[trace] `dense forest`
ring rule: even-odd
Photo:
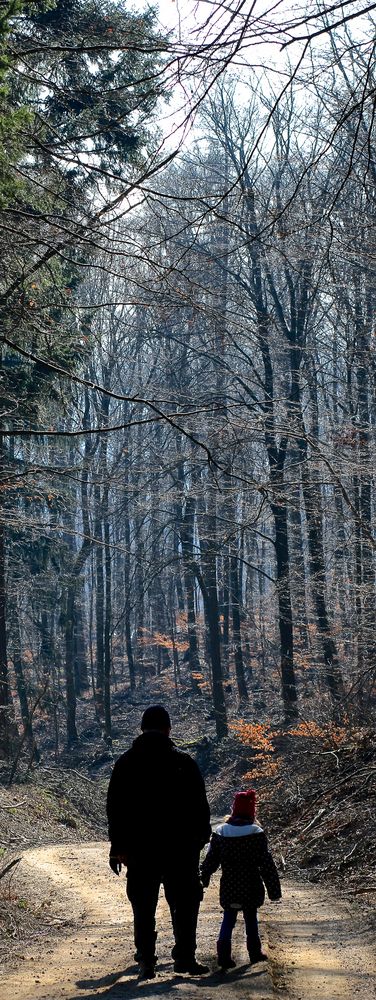
[[[136,12],[125,2],[6,0],[0,12],[0,171],[2,356],[1,399],[0,636],[0,742],[2,759],[37,764],[44,739],[58,752],[80,740],[80,719],[95,725],[105,745],[111,746],[113,698],[147,694],[149,683],[206,705],[208,724],[220,741],[239,720],[289,725],[314,723],[349,728],[371,722],[376,695],[375,461],[376,168],[374,20],[355,3],[319,12],[314,5],[281,24],[256,22],[242,3],[210,4],[198,31],[188,24],[186,37],[163,27],[155,10]],[[272,69],[264,54],[274,39],[279,54]]]

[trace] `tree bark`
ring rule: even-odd
[[[239,698],[241,702],[248,701],[248,694],[245,676],[242,650],[241,633],[240,608],[239,589],[238,563],[236,555],[231,554],[230,561],[231,602],[232,622],[234,649],[234,655],[236,676]]]
[[[272,502],[271,507],[274,519],[275,531],[275,542],[277,577],[278,622],[279,626],[281,654],[280,662],[281,666],[282,694],[286,718],[287,720],[296,717],[297,712],[296,707],[297,697],[293,653],[293,624],[290,589],[290,570],[288,540],[287,509],[282,493],[280,493],[277,503]]]
[[[27,690],[23,667],[22,656],[22,647],[18,614],[14,622],[14,633],[13,642],[14,646],[13,659],[13,663],[16,680],[17,691],[20,705],[23,728],[26,740],[33,757],[38,762],[41,758],[35,742],[33,731],[32,719],[28,703]]]
[[[10,706],[10,697],[8,673],[7,641],[6,618],[6,587],[5,564],[5,531],[4,524],[0,522],[0,754],[8,759],[11,753],[10,736],[10,720],[9,716]]]
[[[104,533],[105,551],[105,611],[104,634],[104,734],[105,740],[108,745],[112,745],[111,699],[111,667],[112,663],[111,650],[111,630],[112,608],[112,587],[111,564],[110,532],[108,516],[108,491],[106,488],[104,501],[105,515]]]

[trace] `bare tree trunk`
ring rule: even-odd
[[[111,651],[111,630],[112,608],[112,588],[110,534],[108,515],[108,489],[106,489],[104,500],[104,516],[105,520],[104,527],[105,557],[105,611],[104,634],[104,732],[105,740],[109,746],[112,744],[111,701],[111,666],[112,662]]]
[[[74,616],[76,585],[76,577],[72,577],[67,592],[66,615],[65,640],[65,649],[66,653],[65,658],[66,694],[67,706],[67,741],[69,747],[78,741],[78,735],[76,725],[76,693],[74,663]]]
[[[132,692],[136,689],[136,674],[132,641],[131,620],[131,605],[130,601],[131,581],[131,533],[129,492],[130,486],[130,458],[129,454],[130,444],[130,439],[128,435],[126,442],[126,456],[124,474],[124,491],[123,495],[124,523],[124,544],[125,548],[124,559],[124,588],[125,608],[124,612],[125,622],[125,640],[129,674],[130,688]],[[128,407],[126,407],[124,412],[125,420],[128,420]]]
[[[136,535],[137,545],[135,557],[135,610],[137,633],[137,668],[141,684],[145,684],[144,642],[145,638],[144,613],[145,609],[144,604],[145,597],[144,592],[144,544],[142,536],[142,522],[140,518],[136,518]]]
[[[79,586],[79,578],[91,550],[92,544],[90,532],[88,509],[88,483],[90,459],[96,447],[96,443],[92,444],[86,437],[84,448],[84,455],[81,482],[81,507],[83,523],[83,539],[81,547],[75,559],[70,577],[67,585],[66,596],[65,651],[65,670],[67,713],[67,740],[68,746],[74,744],[78,739],[76,724],[76,697],[74,659],[74,636],[76,591]],[[83,429],[88,428],[90,421],[90,406],[88,392],[85,391],[85,407],[83,419]]]
[[[95,603],[96,637],[96,697],[99,717],[102,725],[104,722],[104,565],[103,542],[102,509],[100,488],[97,484],[94,491],[96,513],[94,526],[95,546],[96,580],[96,599]]]
[[[325,676],[328,689],[334,702],[339,702],[343,696],[343,684],[341,672],[339,666],[336,646],[329,621],[326,604],[325,587],[325,568],[322,529],[322,515],[320,489],[318,484],[312,484],[309,480],[309,476],[306,463],[302,469],[302,484],[306,515],[310,568],[312,597],[315,610],[316,620],[321,642],[325,667]]]
[[[337,650],[333,636],[326,605],[326,580],[323,535],[323,520],[320,484],[313,478],[315,471],[311,474],[308,462],[308,448],[300,397],[296,401],[296,412],[299,435],[297,443],[300,452],[302,488],[306,518],[311,590],[317,626],[323,654],[326,684],[334,705],[338,706],[342,699],[344,692],[342,675],[339,664]],[[314,370],[310,375],[310,391],[312,404],[313,422],[312,436],[318,439],[318,411],[316,377]],[[338,716],[338,711],[334,707],[334,715]]]
[[[192,685],[195,690],[198,687],[193,675],[200,671],[200,668],[195,607],[194,576],[192,569],[194,561],[194,551],[193,546],[194,534],[195,501],[192,496],[187,496],[185,503],[185,511],[181,511],[180,520],[180,534],[184,567],[184,580],[187,608],[187,625],[189,649],[189,663],[192,679]]]
[[[271,508],[274,516],[275,532],[275,542],[277,577],[278,620],[280,637],[282,694],[286,718],[290,719],[296,717],[296,705],[297,697],[293,653],[293,625],[289,578],[290,567],[289,560],[287,514],[285,502],[281,491],[277,503],[271,502]]]
[[[235,665],[236,677],[240,702],[248,701],[248,693],[245,678],[244,666],[242,650],[239,590],[238,562],[236,555],[232,554],[230,558],[231,605]]]
[[[195,572],[203,596],[205,612],[208,627],[210,648],[210,658],[212,673],[213,706],[218,740],[228,735],[227,715],[223,684],[223,678],[221,658],[220,629],[220,621],[215,544],[216,538],[216,526],[215,501],[210,492],[206,500],[206,512],[202,512],[205,529],[205,537],[200,538],[202,573],[195,563]]]
[[[206,561],[205,585],[202,591],[203,595],[209,633],[210,645],[210,654],[212,673],[213,704],[217,736],[219,740],[227,736],[228,732],[226,707],[224,695],[222,670],[220,652],[220,630],[218,597],[215,565],[210,561]]]
[[[4,525],[0,522],[0,754],[5,757],[9,757],[11,753],[10,736],[10,719],[9,715],[10,707],[10,697],[8,675],[7,639],[6,624],[6,588],[5,565],[5,532]]]
[[[14,623],[14,630],[13,643],[14,647],[13,658],[13,663],[16,680],[17,690],[20,705],[22,722],[25,738],[34,759],[38,762],[40,758],[39,752],[36,745],[33,731],[32,718],[29,708],[26,684],[24,674],[22,658],[22,645],[20,631],[19,617],[17,613]]]
[[[83,608],[83,595],[81,589],[81,594],[77,594],[75,605],[74,653],[75,679],[76,693],[78,697],[88,688],[88,675],[86,655],[86,647],[84,631]]]
[[[229,653],[230,631],[230,563],[229,554],[226,545],[226,549],[223,554],[222,565],[222,570],[223,578],[221,592],[221,600],[220,607],[222,618],[222,656],[224,676],[227,678],[229,674]]]

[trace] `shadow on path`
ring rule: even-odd
[[[158,966],[156,979],[140,981],[137,977],[138,966],[134,965],[129,966],[123,970],[99,978],[78,980],[75,985],[81,992],[70,997],[70,1000],[82,1000],[83,990],[90,991],[90,1000],[134,1000],[144,998],[161,997],[176,992],[178,986],[183,983],[194,989],[207,988],[221,988],[225,984],[229,985],[244,977],[246,973],[250,971],[250,966],[245,964],[225,973],[220,970],[215,970],[205,976],[199,977],[182,976],[171,972],[171,979],[158,979],[158,972],[168,975],[168,969],[172,967],[167,963]],[[259,977],[265,970],[261,969],[252,973],[252,978]],[[125,977],[132,977],[128,982],[124,981]]]

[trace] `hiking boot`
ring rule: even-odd
[[[174,971],[178,973],[188,973],[192,975],[203,975],[209,972],[209,967],[198,962],[194,959],[189,961],[185,961],[177,959],[174,963]]]
[[[263,962],[268,960],[268,956],[264,953],[261,950],[257,955],[251,956],[250,957],[250,964],[252,965],[256,964],[260,962]]]
[[[155,968],[153,963],[149,962],[142,961],[140,962],[139,979],[142,980],[147,980],[155,978]]]
[[[229,969],[237,967],[236,966],[236,962],[232,959],[230,957],[230,959],[222,961],[223,962],[218,962],[219,966],[222,971],[225,971]]]
[[[140,963],[143,961],[142,957],[142,953],[140,949],[137,949],[134,954],[134,960],[135,962]],[[156,964],[158,960],[158,956],[154,953],[153,959],[153,963]]]

